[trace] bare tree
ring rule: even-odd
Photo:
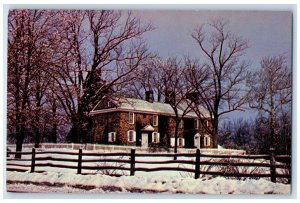
[[[260,64],[262,68],[250,75],[248,82],[249,82],[250,90],[248,95],[249,103],[250,107],[266,113],[269,119],[270,135],[270,147],[275,147],[277,140],[279,126],[276,125],[276,120],[280,112],[285,108],[287,112],[291,112],[291,88],[292,84],[291,79],[291,71],[287,68],[286,61],[286,57],[282,55],[271,57],[267,57],[263,58]]]
[[[62,29],[60,52],[56,55],[57,63],[54,62],[52,71],[60,89],[58,96],[59,100],[71,122],[72,126],[68,136],[68,140],[74,142],[88,142],[92,122],[88,114],[100,99],[111,94],[115,91],[115,87],[123,83],[128,83],[134,76],[133,72],[143,65],[145,59],[151,56],[141,38],[144,33],[152,30],[152,26],[148,24],[143,25],[141,21],[130,13],[125,14],[120,11],[103,10],[101,11],[64,11],[61,18],[66,19]]]
[[[135,79],[125,86],[122,92],[123,95],[127,95],[131,97],[136,98],[144,99],[145,97],[145,92],[150,90],[153,91],[155,97],[154,100],[158,102],[162,102],[164,98],[164,94],[165,88],[163,83],[162,82],[164,70],[164,67],[167,67],[168,60],[164,60],[158,57],[154,57],[147,61],[143,67],[144,68],[138,69],[135,73]]]
[[[46,67],[49,62],[50,55],[48,50],[52,50],[52,46],[56,36],[54,32],[56,21],[55,12],[42,10],[10,10],[8,18],[8,113],[8,121],[14,123],[11,131],[16,137],[16,151],[22,151],[22,146],[25,136],[30,130],[31,126],[38,126],[40,118],[40,112],[43,106],[42,101],[46,84],[42,81],[40,71]],[[21,158],[20,154],[16,154],[16,158]],[[36,134],[39,138],[39,133],[37,129]]]
[[[175,121],[175,140],[174,153],[177,153],[178,141],[178,135],[179,127],[180,123],[183,119],[191,110],[192,101],[187,99],[187,95],[190,93],[191,89],[185,79],[185,74],[186,68],[180,64],[182,63],[175,58],[173,59],[169,59],[161,69],[162,74],[161,83],[163,84],[165,101],[167,103],[171,106],[175,115],[174,119]]]
[[[153,64],[152,59],[145,62],[143,68],[138,69],[132,74],[136,75],[134,76],[134,80],[131,81],[127,84],[120,84],[119,88],[122,95],[134,98],[143,99],[145,98],[145,92],[150,90],[154,91],[154,85],[153,81],[155,77],[154,74],[154,70],[155,70],[152,65]]]
[[[242,105],[246,102],[245,98],[242,94],[243,88],[243,83],[247,77],[247,71],[248,63],[241,59],[245,53],[245,51],[248,47],[248,42],[240,37],[234,34],[228,30],[227,23],[222,20],[215,20],[208,24],[204,24],[194,31],[192,36],[200,47],[201,53],[205,61],[203,63],[209,72],[210,82],[205,84],[205,88],[197,81],[192,82],[194,89],[198,94],[201,101],[204,105],[206,109],[210,112],[213,128],[212,127],[213,143],[214,147],[217,147],[218,139],[218,130],[219,120],[221,116],[230,112],[238,110],[243,110]],[[201,121],[201,114],[199,118]]]

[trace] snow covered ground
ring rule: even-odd
[[[240,180],[232,179],[227,179],[223,177],[216,177],[206,176],[196,180],[193,173],[173,171],[143,172],[137,171],[134,176],[129,176],[127,171],[125,176],[117,177],[109,176],[100,171],[93,175],[77,175],[75,169],[67,169],[48,167],[41,168],[42,169],[48,171],[43,173],[15,172],[6,171],[7,189],[8,192],[39,192],[82,193],[166,193],[171,194],[175,193],[194,194],[290,194],[291,190],[291,185],[278,183],[273,183],[267,179],[244,179]],[[146,160],[157,160],[173,159],[169,157],[145,157]],[[193,165],[187,165],[177,164],[176,167],[193,168]],[[67,157],[60,155],[50,155],[52,156]],[[30,158],[30,156],[24,156],[24,158]],[[76,165],[76,163],[70,163],[70,165]],[[142,167],[142,164],[135,165]],[[156,164],[150,167],[157,167]],[[71,151],[69,150],[61,150],[64,151]],[[36,170],[40,169],[37,166]],[[91,163],[84,163],[90,165]],[[84,172],[90,172],[86,170]]]
[[[276,184],[264,179],[254,180],[255,179],[237,180],[227,179],[222,177],[218,177],[209,179],[205,178],[200,179],[186,178],[180,178],[176,175],[163,172],[147,173],[139,174],[135,176],[128,176],[114,177],[100,174],[92,175],[80,175],[72,173],[59,173],[55,172],[35,173],[7,172],[6,174],[8,183],[7,188],[7,192],[50,192],[81,193],[173,193],[196,194],[290,194],[290,185],[278,183]]]

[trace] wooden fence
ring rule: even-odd
[[[130,153],[102,153],[90,152],[79,149],[78,152],[52,151],[37,151],[33,147],[31,152],[7,152],[7,156],[19,154],[32,156],[29,158],[18,159],[12,158],[7,158],[7,171],[28,171],[30,168],[30,172],[45,172],[40,170],[36,170],[36,167],[42,168],[45,167],[53,167],[77,170],[77,174],[84,174],[81,170],[117,170],[128,171],[132,177],[137,171],[151,172],[154,171],[177,171],[193,173],[195,180],[199,178],[201,174],[206,175],[233,177],[249,177],[253,178],[268,177],[270,178],[272,182],[276,182],[276,178],[286,178],[290,183],[291,175],[291,157],[288,155],[275,155],[273,150],[269,155],[227,155],[205,154],[201,154],[198,148],[195,153],[136,153],[134,148]],[[216,171],[204,170],[202,166],[222,166],[226,169],[229,167],[254,167],[267,168],[268,173],[257,173],[235,172],[230,170],[222,170]],[[139,160],[138,157],[169,157],[169,160]],[[118,166],[106,165],[92,165],[84,165],[84,163],[104,163],[122,163]],[[166,166],[168,164],[175,164],[188,165],[192,167]],[[55,155],[73,155],[69,158],[52,157]],[[277,173],[275,169],[284,169],[288,173]],[[159,167],[143,167],[151,164],[159,165]],[[181,157],[190,158],[185,160],[180,159]],[[143,164],[142,167],[136,166],[138,164]],[[252,162],[245,162],[245,160],[252,160]],[[253,162],[256,160],[264,160],[259,162]],[[64,163],[73,163],[73,165],[69,165]],[[121,158],[119,157],[126,157],[126,159]],[[26,163],[23,162],[30,162],[30,164]],[[174,156],[176,159],[172,160]]]
[[[47,149],[64,149],[79,150],[80,148],[85,150],[98,151],[98,150],[105,151],[110,151],[127,152],[131,150],[132,146],[115,145],[105,144],[94,144],[86,143],[88,144],[64,143],[40,143],[38,148]],[[206,148],[201,148],[200,151],[201,153],[218,154],[242,154],[240,155],[246,154],[246,150],[228,149]],[[177,151],[179,153],[192,153],[196,152],[194,148],[178,148]],[[150,152],[148,147],[144,147],[134,146],[136,150],[136,152]],[[22,144],[23,148],[31,148],[35,147],[35,144],[29,143],[24,143],[26,144]],[[10,148],[16,148],[16,144],[7,144],[6,146]],[[175,150],[173,148],[169,148],[170,152]]]

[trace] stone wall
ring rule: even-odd
[[[134,124],[129,124],[129,112],[112,112],[108,113],[98,114],[93,115],[94,126],[92,131],[93,133],[93,143],[112,144],[116,144],[133,146],[140,145],[141,133],[141,129],[150,124],[154,128],[154,132],[160,132],[160,142],[170,146],[170,138],[175,136],[175,127],[176,123],[174,117],[162,116],[158,116],[158,126],[153,126],[153,114],[134,113]],[[190,125],[192,133],[188,134],[188,136],[193,136],[190,138],[190,143],[196,133],[198,132],[202,135],[207,134],[203,128],[200,123],[199,129],[195,130],[193,125]],[[130,130],[134,130],[136,133],[136,142],[128,142],[127,132]],[[186,131],[190,129],[185,129],[185,123],[183,126],[179,126],[178,137],[187,139],[187,138],[183,136],[187,136]],[[116,143],[108,143],[108,132],[116,132]],[[212,138],[211,141],[211,146],[205,148],[212,147]]]

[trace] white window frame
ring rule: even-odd
[[[108,135],[108,142],[112,143],[116,142],[116,132],[109,132]]]
[[[157,132],[154,132],[152,133],[152,141],[153,143],[159,143],[160,142],[160,133]],[[155,138],[156,137],[156,139]],[[155,140],[157,140],[155,141]]]
[[[204,146],[208,147],[209,145],[210,147],[210,136],[206,135],[208,136],[204,136]]]
[[[201,136],[198,132],[194,137],[194,147],[198,147],[198,143],[199,145],[201,141],[200,142],[201,138]]]
[[[184,147],[185,146],[185,142],[184,138],[178,138],[178,146],[180,147]],[[180,142],[181,142],[181,143],[180,144]]]
[[[109,108],[113,107],[111,105],[111,101],[108,101],[107,106]]]
[[[209,120],[205,120],[205,123],[206,127],[209,127]]]
[[[195,128],[195,129],[199,129],[199,125],[200,123],[199,119],[195,119],[195,125],[196,123]]]
[[[176,138],[172,137],[170,139],[170,145],[171,147],[175,147],[175,139]]]
[[[135,142],[136,142],[136,132],[134,130],[130,130],[128,131],[127,132],[127,138],[128,142],[132,143]],[[132,131],[132,139],[130,139],[130,134]]]
[[[184,147],[185,145],[185,139],[183,138],[177,138],[177,146],[180,147]],[[175,147],[175,137],[171,137],[170,140],[170,145],[171,147]],[[181,139],[181,144],[182,142],[181,146],[180,143],[179,139]]]
[[[158,126],[158,115],[153,115],[153,126]]]
[[[135,119],[135,115],[134,112],[129,112],[128,117],[129,121],[128,119],[129,124],[134,124]],[[132,121],[131,118],[131,114],[132,116]]]

